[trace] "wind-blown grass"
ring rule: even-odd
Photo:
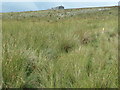
[[[10,17],[11,13],[7,13],[3,14],[3,61],[2,65],[3,69],[3,81],[4,79],[3,88],[10,88],[117,88],[118,86],[118,33],[117,13],[117,7],[114,7],[109,10],[104,11],[100,11],[85,13],[81,13],[71,16],[66,16],[62,18],[58,19],[57,13],[65,13],[70,12],[70,10],[58,11],[41,11],[35,12],[35,16],[32,12],[12,13],[12,20]],[[31,14],[34,15],[30,17],[26,14]],[[20,16],[20,14],[26,15],[26,16]],[[82,9],[74,10],[73,11],[78,11]],[[36,17],[36,13],[38,16]],[[39,16],[39,14],[43,16]],[[45,18],[44,15],[45,13]],[[71,12],[72,13],[72,9]]]

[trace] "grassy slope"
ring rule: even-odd
[[[3,70],[3,74],[4,82],[3,87],[16,87],[18,88],[29,87],[31,88],[36,87],[45,88],[43,87],[56,88],[60,87],[67,88],[84,88],[113,87],[118,87],[118,58],[118,36],[117,29],[118,31],[117,14],[117,7],[114,7],[109,10],[102,11],[88,12],[81,12],[77,14],[70,15],[66,15],[67,11],[69,13],[76,12],[82,10],[82,9],[71,10],[57,11],[39,11],[33,12],[11,13],[7,13],[3,14]],[[94,8],[87,11],[93,10],[98,8]],[[62,13],[63,17],[59,15]]]

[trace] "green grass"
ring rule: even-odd
[[[85,13],[81,13],[74,15],[70,15],[62,17],[57,16],[57,14],[62,13],[65,15],[68,11],[72,13],[72,11],[76,12],[82,10],[82,9],[71,10],[53,11],[40,11],[32,12],[10,13],[3,13],[3,20],[2,25],[3,29],[3,60],[2,64],[3,72],[3,88],[117,88],[118,86],[118,32],[117,11],[117,7],[111,7],[110,10]],[[92,8],[97,9],[98,8]]]

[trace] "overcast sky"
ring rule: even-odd
[[[1,1],[4,3],[1,4],[1,2],[0,3],[0,12],[12,12],[27,11],[42,10],[51,9],[49,8],[53,7],[60,5],[63,5],[66,9],[69,8],[80,8],[89,7],[93,7],[108,6],[113,6],[118,5],[118,1],[120,0],[0,0]],[[22,3],[19,3],[20,2]],[[1,7],[2,6],[2,9]]]
[[[0,0],[0,1],[5,2],[119,2],[119,0]]]

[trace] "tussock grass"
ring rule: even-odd
[[[88,12],[83,13],[78,13],[82,9],[73,10],[53,11],[42,11],[32,12],[10,13],[5,13],[3,16],[3,61],[2,65],[3,69],[3,81],[4,79],[3,87],[6,88],[47,88],[117,88],[118,86],[118,39],[117,7],[113,7],[108,10],[104,11]],[[60,17],[55,14],[61,13],[65,14],[68,12],[72,13],[72,11],[77,12],[77,14],[72,16],[70,15],[58,19],[56,19]],[[10,17],[12,14],[12,20]]]

